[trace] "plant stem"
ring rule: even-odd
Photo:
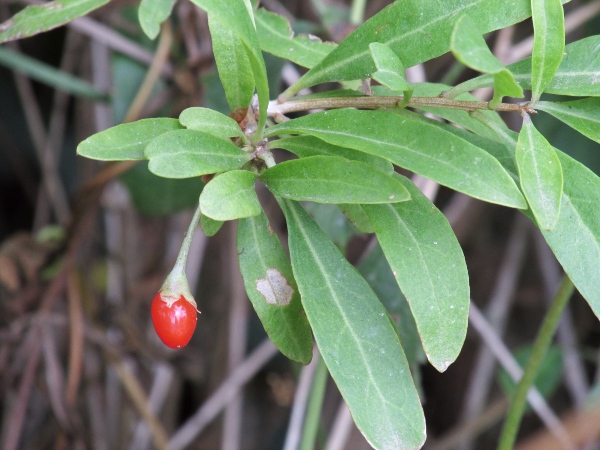
[[[275,101],[270,102],[268,110],[268,116],[283,115],[293,112],[315,109],[331,109],[352,107],[366,109],[375,109],[383,107],[397,107],[402,104],[404,97],[402,96],[395,97],[389,96],[367,96],[363,97],[343,97],[321,98],[290,100],[283,103],[279,103]],[[441,97],[412,97],[406,106],[411,107],[439,107],[464,110],[470,112],[478,110],[489,110],[488,102],[482,101],[466,101],[454,100]],[[523,105],[506,103],[502,103],[494,110],[520,113],[529,111],[528,105]]]
[[[176,260],[173,270],[174,272],[176,270],[184,274],[189,252],[195,231],[199,223],[201,216],[200,206],[198,205],[184,238],[183,242]]]
[[[498,446],[498,450],[509,450],[513,448],[519,427],[525,408],[527,392],[534,382],[538,372],[541,362],[547,351],[552,339],[563,311],[567,304],[574,290],[574,286],[569,277],[565,275],[542,324],[532,348],[531,354],[525,367],[523,375],[516,387],[502,432]]]
[[[309,398],[307,411],[305,419],[301,444],[299,450],[310,450],[316,448],[315,442],[319,425],[319,422],[326,385],[327,377],[329,372],[319,353],[319,358]]]
[[[350,15],[350,23],[357,26],[363,22],[366,3],[366,0],[353,0]]]

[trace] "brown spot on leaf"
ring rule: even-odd
[[[276,268],[268,268],[265,278],[258,279],[256,282],[256,288],[263,296],[268,304],[282,306],[288,305],[292,298],[294,291],[288,282],[288,281]]]

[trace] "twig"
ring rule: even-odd
[[[211,396],[204,403],[201,408],[197,410],[171,438],[168,443],[169,450],[181,450],[188,446],[237,394],[240,389],[244,385],[273,357],[279,352],[270,340],[265,339],[227,378]]]
[[[343,399],[342,399],[339,406],[326,444],[324,448],[326,450],[344,450],[348,437],[353,426],[353,420],[349,408]]]

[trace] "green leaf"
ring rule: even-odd
[[[222,226],[224,222],[218,220],[214,220],[207,216],[202,214],[200,221],[200,225],[203,232],[207,237],[211,237],[215,235],[219,231]]]
[[[541,110],[550,114],[578,131],[589,138],[600,143],[600,98],[591,97],[567,102],[547,102],[541,101],[536,104],[536,109]]]
[[[503,96],[507,96],[520,98],[523,97],[523,90],[516,82],[511,72],[505,68],[499,60],[493,55],[474,21],[468,15],[464,15],[459,18],[454,27],[451,38],[451,49],[457,60],[461,62],[469,68],[485,73],[490,73],[494,75],[494,94],[493,98],[490,102],[490,108],[495,108],[502,100]]]
[[[532,103],[536,103],[544,90],[548,85],[557,71],[562,59],[565,46],[564,14],[561,0],[531,0],[532,14],[532,18],[534,29],[534,40],[532,52]]]
[[[338,205],[309,202],[303,205],[305,209],[332,242],[343,252],[346,250],[349,240],[358,233],[357,231],[338,207]]]
[[[244,135],[237,122],[232,118],[210,108],[196,107],[186,108],[180,115],[179,118],[180,123],[188,129],[200,131],[219,137],[226,139],[233,137],[243,137]]]
[[[381,246],[389,263],[398,284],[409,304],[417,325],[423,346],[429,361],[442,373],[458,356],[466,335],[469,305],[469,282],[465,260],[459,244],[445,216],[405,177],[396,174],[397,179],[401,181],[411,194],[413,200],[404,204],[374,205],[364,205],[363,207],[369,216]]]
[[[393,165],[385,159],[359,151],[330,144],[313,136],[306,135],[304,136],[297,136],[287,137],[270,142],[270,148],[279,148],[287,150],[302,158],[306,157],[322,155],[327,156],[337,156],[371,165],[379,170],[389,174],[394,173]]]
[[[31,78],[46,84],[57,89],[79,96],[96,100],[107,100],[109,96],[107,93],[102,92],[86,81],[35,59],[5,46],[0,46],[0,65],[24,74]]]
[[[397,327],[400,334],[402,347],[411,366],[415,363],[420,363],[425,361],[425,356],[422,347],[416,324],[406,299],[402,293],[382,250],[380,245],[376,245],[366,258],[357,268],[368,283],[391,315],[399,321]]]
[[[407,82],[404,67],[400,59],[387,45],[374,42],[369,45],[370,52],[378,72],[373,73],[371,77],[376,81],[394,91],[399,91],[404,93],[403,105],[408,104],[414,88]]]
[[[365,233],[374,233],[374,230],[370,221],[368,217],[363,209],[360,205],[354,204],[339,204],[338,207],[342,212],[348,219],[360,232]]]
[[[252,172],[244,170],[231,170],[215,177],[206,185],[200,196],[200,207],[202,214],[214,220],[224,221],[255,216],[261,213],[262,209],[258,200],[254,187],[254,183],[257,175]]]
[[[371,42],[379,42],[390,47],[407,68],[441,55],[450,50],[450,36],[455,23],[460,16],[467,14],[473,18],[480,32],[485,33],[512,25],[531,16],[530,0],[517,0],[509,2],[499,2],[495,0],[446,0],[442,2],[435,0],[406,0],[393,3],[372,17],[341,42],[339,46],[329,54],[282,95],[287,98],[305,88],[321,83],[344,80],[367,79],[376,69],[368,47]]]
[[[265,215],[262,211],[259,215],[238,221],[237,240],[237,249],[239,257],[240,268],[248,296],[269,337],[286,357],[307,364],[311,361],[313,344],[311,329],[302,307],[300,296],[292,271],[291,265],[277,236],[270,227]]]
[[[564,182],[559,219],[555,228],[551,231],[542,230],[543,235],[559,261],[583,297],[587,300],[595,314],[600,318],[600,269],[600,213],[600,178],[583,165],[556,149],[563,170]]]
[[[185,178],[220,172],[239,168],[252,157],[230,142],[223,139],[200,131],[184,129],[164,133],[150,142],[146,147],[144,153],[146,158],[150,160],[149,170],[157,175],[169,178]]]
[[[147,162],[143,161],[137,164],[122,175],[121,179],[129,190],[133,202],[137,210],[142,214],[153,217],[160,217],[169,215],[184,209],[188,209],[197,206],[199,194],[203,188],[204,184],[200,178],[193,178],[178,180],[159,177],[148,171]]]
[[[221,82],[225,91],[227,101],[231,110],[235,111],[239,109],[244,110],[250,105],[255,87],[254,77],[248,56],[242,41],[235,33],[224,26],[210,15],[208,21],[212,42],[214,55]]]
[[[571,43],[565,47],[564,55],[559,67],[553,78],[544,90],[545,93],[574,96],[600,96],[600,53],[597,49],[600,44],[600,35],[596,35]],[[531,75],[532,69],[531,58],[526,58],[507,67],[513,73],[517,82],[525,89],[532,90]],[[484,75],[467,81],[461,84],[462,90],[469,91],[482,87],[488,87],[493,85],[493,77],[489,75]]]
[[[177,130],[182,128],[178,120],[169,118],[154,118],[152,119],[143,119],[135,122],[118,125],[93,135],[80,143],[77,148],[77,153],[82,156],[94,159],[106,161],[131,160],[138,160],[145,159],[144,153],[144,149],[148,143],[157,137],[170,131]]]
[[[160,25],[170,16],[175,0],[141,0],[138,12],[138,16],[141,27],[145,34],[152,40],[158,36],[160,29]]]
[[[269,190],[276,195],[293,200],[304,201],[312,201],[320,203],[382,203],[399,202],[409,200],[410,196],[404,186],[389,175],[361,162],[349,160],[334,156],[314,156],[284,162],[276,165],[263,173],[260,178]]]
[[[425,439],[425,422],[419,398],[410,374],[409,368],[395,330],[384,308],[366,282],[346,260],[299,204],[288,201],[281,201],[288,227],[290,252],[294,274],[300,291],[302,302],[323,358],[350,410],[356,424],[372,447],[380,449],[412,449],[421,447]]]
[[[319,62],[329,53],[335,48],[335,44],[323,42],[318,38],[314,36],[295,36],[291,28],[290,24],[285,17],[284,17],[261,8],[255,12],[255,18],[261,49],[278,57],[287,59],[303,67],[311,68]]]
[[[236,35],[242,42],[247,54],[251,66],[258,95],[260,113],[259,111],[258,133],[262,132],[266,121],[269,98],[269,93],[266,68],[260,48],[252,14],[252,10],[248,6],[244,0],[230,0],[226,2],[219,0],[192,0],[192,2],[204,10],[223,26]],[[224,67],[225,70],[232,71],[232,67]]]
[[[551,231],[555,226],[559,217],[563,183],[563,176],[560,162],[553,148],[540,132],[534,127],[529,116],[525,115],[515,151],[515,156],[522,189],[540,228]]]
[[[18,13],[0,25],[0,43],[26,38],[55,28],[61,26],[98,8],[108,3],[108,0],[56,0],[40,5],[31,5],[26,7]]]
[[[490,202],[518,208],[526,208],[527,204],[511,177],[502,167],[498,161],[483,150],[458,137],[433,125],[390,112],[378,110],[372,111],[341,109],[312,114],[288,121],[268,129],[265,134],[269,136],[286,133],[299,133],[312,135],[332,144],[351,148],[385,158],[399,166],[434,180],[441,184],[479,199]]]

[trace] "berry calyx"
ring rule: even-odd
[[[153,325],[158,336],[164,344],[171,348],[176,349],[181,348],[189,343],[196,327],[197,319],[197,314],[196,307],[182,295],[178,298],[163,296],[162,291],[157,293],[152,302],[151,309],[151,314]]]

